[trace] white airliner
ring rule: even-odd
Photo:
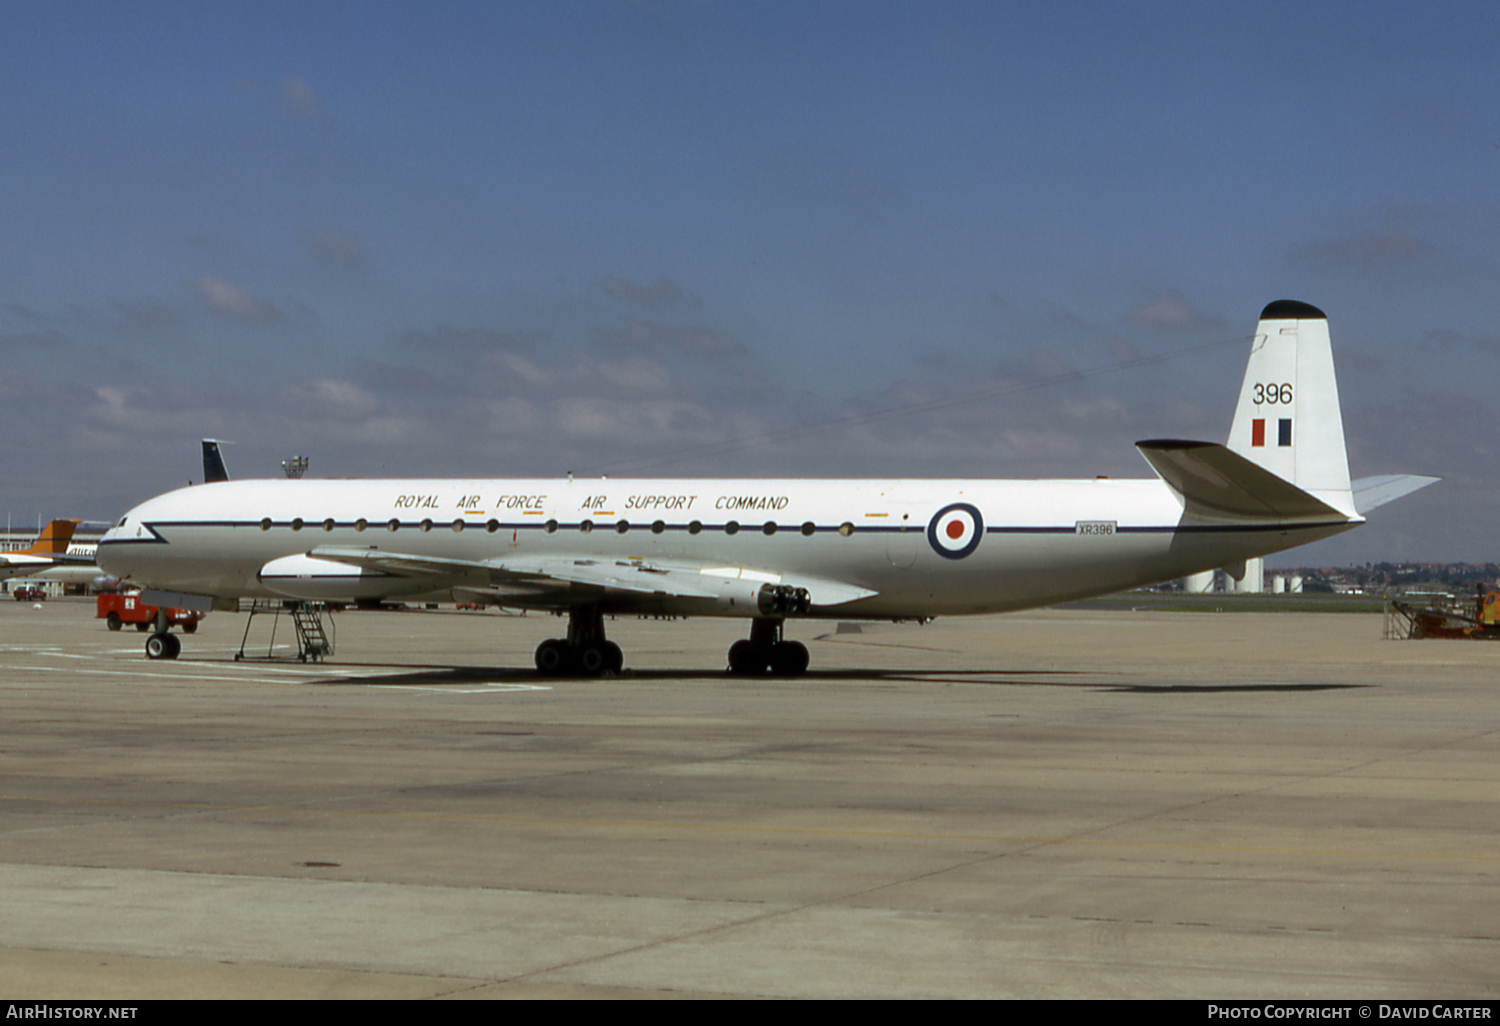
[[[1245,560],[1339,534],[1364,522],[1363,512],[1435,481],[1407,474],[1368,479],[1351,487],[1326,317],[1317,307],[1278,300],[1261,315],[1227,446],[1202,441],[1154,440],[1136,443],[1158,478],[1061,480],[796,479],[236,480],[183,489],[154,498],[130,511],[101,541],[100,566],[163,605],[232,608],[240,597],[314,601],[459,600],[568,612],[567,637],[542,641],[535,660],[542,674],[598,674],[622,668],[622,651],[605,637],[605,613],[740,617],[750,620],[749,636],[728,651],[731,672],[799,675],[808,665],[807,647],[781,637],[787,617],[901,619],[1008,611],[1099,595],[1221,567],[1243,577]],[[148,643],[148,655],[171,658],[179,647],[161,628]]]

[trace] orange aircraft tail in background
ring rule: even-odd
[[[23,550],[19,550],[19,554],[46,556],[67,554],[75,529],[81,521],[68,519],[55,519],[47,524],[31,547]]]

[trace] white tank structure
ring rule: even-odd
[[[1246,561],[1245,575],[1243,579],[1234,583],[1233,589],[1235,593],[1248,594],[1256,594],[1264,592],[1264,558],[1254,558]]]
[[[1303,576],[1294,574],[1288,579],[1288,589],[1289,593],[1301,594],[1303,590]]]
[[[1192,594],[1205,594],[1213,592],[1216,574],[1213,570],[1191,575],[1183,579],[1184,592]]]
[[[1272,578],[1271,589],[1271,594],[1285,594],[1287,589],[1287,578],[1282,574],[1273,574]]]

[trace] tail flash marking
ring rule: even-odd
[[[1251,421],[1251,440],[1250,444],[1252,448],[1260,448],[1265,446],[1265,418],[1256,418]],[[1278,447],[1289,447],[1292,443],[1292,419],[1278,419]]]

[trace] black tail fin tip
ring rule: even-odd
[[[1326,320],[1326,314],[1315,306],[1296,300],[1283,299],[1272,302],[1265,307],[1260,316],[1260,320]]]

